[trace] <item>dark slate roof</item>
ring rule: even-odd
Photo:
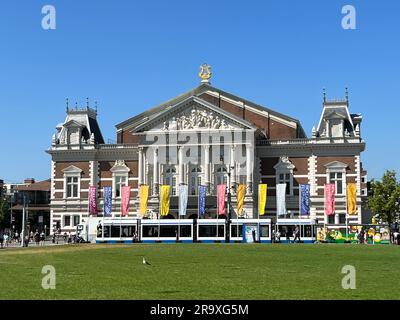
[[[306,137],[304,130],[301,125],[300,121],[296,119],[275,111],[255,103],[232,94],[212,86],[208,84],[202,84],[197,87],[182,94],[159,105],[131,118],[116,125],[116,129],[120,129],[128,125],[136,126],[140,124],[148,121],[152,119],[158,115],[162,111],[167,108],[180,102],[192,96],[197,96],[207,91],[213,91],[218,93],[221,95],[233,100],[240,101],[252,107],[261,111],[265,111],[275,116],[285,120],[295,122],[298,126],[300,134]]]
[[[89,116],[89,120],[90,132],[94,134],[96,144],[104,144],[104,140],[99,127],[97,120],[90,117]]]

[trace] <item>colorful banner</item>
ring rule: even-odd
[[[140,204],[140,212],[142,216],[146,215],[148,207],[149,185],[141,185],[139,190]]]
[[[226,189],[226,185],[224,184],[222,184],[217,186],[217,207],[218,207],[217,211],[218,215],[224,215],[225,213],[225,201]]]
[[[112,187],[104,187],[103,190],[104,204],[103,208],[103,212],[104,216],[112,216]]]
[[[261,216],[265,215],[265,210],[267,198],[267,184],[259,184],[259,192],[258,196],[259,206],[259,215]]]
[[[203,216],[205,215],[206,207],[206,186],[202,185],[200,185],[199,187],[198,185],[199,201],[199,216]]]
[[[325,184],[325,215],[330,216],[328,215],[333,215],[335,212],[335,184],[331,183],[329,184]]]
[[[130,200],[130,195],[131,187],[129,186],[123,186],[121,190],[121,196],[122,194],[121,201],[121,212],[122,216],[126,216],[129,214]]]
[[[356,184],[354,183],[348,183],[347,188],[347,210],[349,215],[357,215],[356,193]]]
[[[277,210],[277,215],[279,216],[286,215],[286,183],[282,183],[284,184],[277,184],[276,187],[276,192]]]
[[[166,216],[169,214],[170,204],[170,185],[162,185],[160,189],[160,195],[161,193],[160,200],[160,215],[162,216]]]
[[[309,215],[310,213],[310,185],[308,184],[301,184],[299,185],[300,189],[300,214],[303,215]]]
[[[246,185],[244,184],[240,184],[238,185],[237,194],[237,216],[239,217],[243,217],[243,210],[244,202],[246,191]]]
[[[97,216],[97,191],[95,186],[90,186],[89,189],[89,215],[96,216]]]
[[[182,184],[180,185],[179,186],[179,215],[181,216],[185,216],[186,214],[188,198],[188,186],[183,184]]]

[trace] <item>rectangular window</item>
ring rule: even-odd
[[[279,178],[278,180],[279,184],[286,184],[286,195],[290,195],[291,193],[291,182],[290,184],[291,178],[291,174],[289,173],[281,173],[280,175],[279,173]]]
[[[339,224],[346,224],[346,214],[339,214]]]
[[[335,224],[335,215],[329,215],[328,218],[328,224]]]
[[[124,186],[126,186],[126,176],[116,176],[115,179],[115,197],[119,198],[120,196],[121,198],[121,193],[123,185]]]
[[[73,217],[73,226],[76,227],[80,222],[80,216],[76,215]]]
[[[71,217],[70,215],[66,215],[65,217],[64,215],[64,227],[70,227],[71,223]]]
[[[67,198],[77,198],[78,196],[78,185],[79,181],[78,177],[67,177],[67,181],[66,179],[67,185]]]
[[[339,172],[331,172],[329,176],[330,183],[334,183],[335,184],[335,188],[336,194],[341,195],[343,194],[343,173]]]

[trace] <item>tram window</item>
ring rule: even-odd
[[[111,226],[111,237],[114,238],[118,237],[119,239],[120,235],[120,228],[119,224],[118,226],[113,226],[115,225]]]
[[[234,237],[243,237],[243,225],[232,224],[231,227],[231,236]]]
[[[279,224],[278,229],[281,235],[281,238],[283,238],[287,236],[292,237],[293,237],[294,226],[292,225],[280,225]]]
[[[267,225],[261,225],[261,237],[269,237],[269,226]]]
[[[189,225],[181,225],[180,228],[180,237],[192,237],[191,226]]]
[[[143,226],[143,232],[142,236],[143,238],[150,237],[158,237],[158,226]]]
[[[312,226],[310,225],[304,225],[303,228],[304,226],[303,235],[301,236],[306,237],[312,237]]]
[[[136,226],[122,226],[121,231],[122,238],[123,237],[132,238],[136,228]]]
[[[217,225],[200,225],[199,228],[199,237],[217,237]],[[218,237],[224,237],[224,225],[218,225]]]
[[[160,237],[176,237],[176,234],[178,226],[176,225],[161,225],[160,228]]]
[[[110,226],[104,226],[104,237],[106,238],[110,237]],[[102,236],[101,234],[100,236]]]

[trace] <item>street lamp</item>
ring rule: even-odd
[[[228,179],[227,184],[228,182],[227,191],[228,189],[227,196],[227,209],[228,213],[226,223],[226,229],[225,238],[225,242],[228,243],[230,242],[230,232],[231,212],[231,172],[234,168],[234,166],[229,166],[228,169]]]

